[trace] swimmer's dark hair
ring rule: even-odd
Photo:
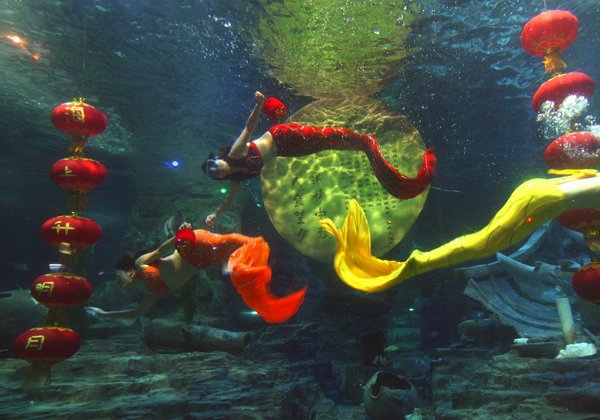
[[[116,264],[115,269],[125,271],[134,270],[136,269],[135,262],[140,256],[152,251],[152,249],[147,249],[139,251],[133,253],[129,253],[121,257]]]

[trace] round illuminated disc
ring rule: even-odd
[[[364,209],[371,229],[373,255],[381,256],[399,243],[419,215],[427,197],[428,190],[409,200],[400,200],[389,194],[378,182],[364,153],[357,151],[342,151],[336,150],[295,158],[277,157],[262,169],[262,190],[265,206],[272,223],[280,234],[301,253],[324,262],[331,262],[336,250],[336,243],[333,237],[326,233],[318,222],[324,218],[330,218],[340,227],[346,214],[349,200],[355,198]],[[342,126],[361,133],[374,133],[387,160],[402,173],[410,177],[415,176],[422,165],[425,147],[418,131],[405,116],[396,113],[380,101],[365,96],[342,99],[321,99],[301,109],[291,117],[289,122],[318,126]]]

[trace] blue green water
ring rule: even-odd
[[[20,34],[41,58],[37,62],[3,38],[2,151],[3,220],[10,220],[2,231],[2,243],[11,243],[2,288],[26,284],[28,276],[20,273],[28,266],[35,273],[52,252],[37,242],[36,226],[48,215],[61,210],[63,195],[46,178],[46,169],[59,157],[67,140],[50,125],[48,115],[53,106],[80,95],[109,114],[109,130],[91,143],[90,156],[106,162],[110,173],[105,185],[91,196],[89,212],[104,226],[105,236],[95,253],[105,256],[96,271],[107,271],[119,248],[136,195],[157,177],[172,180],[181,195],[190,194],[184,183],[198,178],[197,166],[205,151],[230,141],[244,124],[254,90],[259,89],[284,98],[293,112],[311,99],[297,94],[299,89],[268,77],[270,64],[257,55],[257,25],[270,10],[259,2],[86,2],[5,2],[1,17],[3,33]],[[420,131],[427,146],[435,147],[441,166],[434,187],[462,191],[433,193],[416,228],[419,242],[440,242],[481,225],[520,180],[544,170],[540,156],[543,149],[528,99],[544,76],[538,60],[523,53],[518,38],[522,24],[545,6],[539,2],[416,2],[420,12],[407,40],[410,54],[376,96],[408,116]],[[568,6],[578,14],[581,29],[577,41],[565,54],[571,70],[581,70],[594,77],[596,34],[592,27],[597,6],[590,2],[571,2]],[[477,205],[471,225],[461,219],[461,209]],[[163,163],[178,159],[183,164],[171,170]],[[444,238],[432,238],[431,232],[442,233]],[[548,8],[567,6],[558,2]],[[268,126],[264,120],[258,130]]]
[[[0,261],[0,292],[27,287],[57,259],[57,251],[41,241],[38,229],[45,220],[65,211],[66,193],[55,186],[47,174],[52,163],[65,156],[69,140],[50,123],[50,111],[57,105],[80,96],[106,113],[110,123],[105,133],[90,141],[87,156],[101,161],[109,168],[106,183],[89,194],[90,204],[84,213],[102,225],[103,237],[85,258],[87,279],[98,288],[113,280],[114,265],[122,253],[164,240],[163,223],[178,211],[197,227],[222,198],[221,186],[208,181],[199,167],[208,152],[232,141],[244,125],[256,90],[283,99],[292,113],[319,98],[318,90],[307,87],[312,75],[290,75],[302,46],[279,57],[271,53],[278,42],[304,35],[333,54],[311,62],[316,74],[335,57],[336,43],[320,37],[319,25],[283,26],[280,18],[302,1],[170,0],[52,0],[0,0],[0,240],[3,257]],[[545,78],[540,60],[525,54],[518,39],[524,22],[544,9],[566,8],[579,17],[579,33],[576,41],[563,55],[569,70],[583,71],[597,80],[600,66],[600,34],[597,30],[600,6],[596,1],[476,1],[421,1],[407,2],[407,8],[389,6],[380,26],[361,28],[371,35],[380,35],[384,27],[398,25],[407,31],[401,44],[384,36],[372,45],[389,45],[391,55],[401,50],[406,55],[394,63],[378,89],[366,93],[409,118],[419,131],[426,146],[434,148],[440,165],[423,211],[401,244],[389,255],[400,260],[413,248],[428,249],[483,226],[517,185],[525,179],[546,174],[542,154],[547,145],[538,128],[529,98]],[[312,260],[303,260],[273,229],[263,206],[258,182],[244,186],[247,197],[237,208],[242,220],[230,222],[248,235],[263,235],[273,242],[275,251],[274,271],[294,284],[303,284],[303,274],[310,275],[316,302],[328,293],[345,293],[328,265],[319,266],[315,274]],[[360,18],[347,12],[360,3],[371,3],[376,11],[383,2],[340,1],[338,21],[350,24]],[[338,63],[339,74],[330,73],[331,80],[354,80],[352,70]],[[588,113],[599,116],[598,100],[592,98]],[[27,42],[23,48],[7,38],[16,34]],[[303,316],[308,323],[319,306],[315,303]],[[442,331],[444,346],[456,338],[451,332]],[[263,118],[256,132],[267,130],[269,122]],[[405,299],[412,302],[416,293],[410,292]],[[379,60],[366,54],[371,65]],[[357,74],[370,69],[356,68]]]

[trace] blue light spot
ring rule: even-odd
[[[177,160],[173,160],[171,161],[163,161],[163,162],[168,168],[172,169],[176,168],[180,166],[180,162]]]

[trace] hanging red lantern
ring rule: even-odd
[[[574,41],[577,35],[578,29],[578,21],[577,17],[568,11],[558,10],[550,10],[541,13],[528,21],[524,26],[520,37],[522,46],[528,54],[544,58],[545,71],[551,73],[564,70],[567,66],[560,57],[560,53],[570,46]]]
[[[594,92],[595,84],[592,78],[581,72],[572,72],[556,76],[545,82],[540,86],[533,96],[532,101],[532,105],[535,112],[539,112],[541,105],[545,102],[550,100],[554,102],[554,109],[557,109],[566,97],[570,95],[575,95],[582,96],[586,98],[591,98]]]
[[[46,274],[38,277],[33,283],[30,290],[33,298],[39,302],[50,308],[62,308],[80,305],[87,301],[93,292],[93,287],[85,278],[68,273],[57,273],[55,274]]]
[[[560,214],[556,219],[560,224],[566,227],[583,233],[584,239],[586,240],[588,247],[591,251],[600,251],[600,211],[590,208],[582,208],[580,209],[576,209],[568,210]]]
[[[90,245],[96,242],[100,238],[102,231],[99,225],[91,219],[78,216],[73,216],[64,215],[50,218],[42,225],[41,234],[44,240],[54,246],[59,247],[64,243],[68,243],[71,248],[79,249]]]
[[[287,109],[286,105],[278,99],[274,97],[270,97],[266,99],[263,105],[263,109],[265,113],[271,120],[276,121],[284,118],[286,113]]]
[[[551,142],[544,152],[544,159],[549,167],[553,169],[592,169],[600,165],[600,138],[589,132],[575,132],[557,138]]]
[[[64,189],[72,191],[88,191],[93,189],[103,182],[107,173],[106,167],[101,163],[95,160],[76,156],[72,156],[60,160],[54,163],[50,171],[51,178],[55,184]]]
[[[591,263],[578,270],[572,277],[572,287],[579,296],[584,299],[594,303],[600,304],[600,263]]]
[[[58,129],[71,136],[92,137],[101,134],[105,129],[107,125],[107,118],[104,113],[92,106],[86,103],[81,99],[70,102],[61,104],[53,109],[52,114],[52,122]]]
[[[16,357],[24,359],[31,363],[58,363],[72,356],[79,350],[81,343],[80,335],[75,331],[67,328],[59,327],[40,327],[30,329],[18,336],[13,345],[13,350]]]

